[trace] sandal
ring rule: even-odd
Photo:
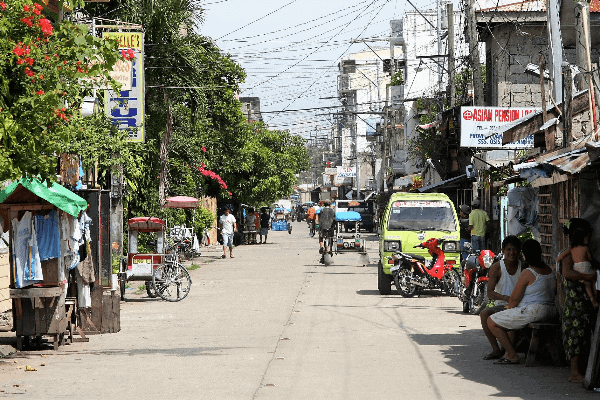
[[[501,358],[494,362],[494,364],[504,365],[519,364],[520,362],[519,360],[513,361],[508,359],[504,357]]]
[[[504,352],[499,353],[495,353],[493,352],[483,357],[483,360],[496,360],[502,358]]]

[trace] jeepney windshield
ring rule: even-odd
[[[388,224],[388,230],[429,231],[457,231],[455,216],[451,204],[446,201],[394,201],[391,207]]]

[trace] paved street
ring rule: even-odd
[[[317,239],[308,237],[306,224],[296,222],[291,236],[284,232],[270,232],[268,244],[237,247],[233,259],[219,259],[219,249],[206,250],[196,261],[202,267],[191,272],[193,283],[191,293],[181,303],[169,303],[128,292],[128,301],[121,303],[121,333],[91,336],[89,343],[74,343],[55,352],[48,350],[18,353],[0,364],[0,397],[42,399],[76,398],[187,399],[469,399],[489,397],[537,399],[560,398],[598,398],[595,394],[567,382],[568,369],[545,366],[498,366],[480,359],[489,350],[481,333],[478,318],[462,314],[459,300],[432,292],[420,298],[404,299],[395,294],[381,297],[377,291],[375,235],[368,235],[372,265],[363,268],[356,253],[334,256],[335,264],[327,267],[318,264]],[[9,344],[14,334],[1,333],[0,344]],[[32,373],[23,371],[27,365],[38,369]]]

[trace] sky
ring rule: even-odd
[[[202,4],[205,8],[204,23],[198,28],[201,34],[212,38],[223,53],[229,53],[247,72],[246,82],[242,86],[241,97],[259,97],[264,121],[271,129],[286,129],[306,137],[313,135],[323,136],[331,129],[333,121],[331,114],[341,104],[337,99],[337,63],[343,56],[369,49],[362,43],[352,43],[358,40],[390,37],[390,19],[401,19],[405,10],[414,10],[406,0],[207,0]],[[418,9],[436,9],[436,2],[428,0],[410,0]],[[389,47],[388,41],[368,41],[370,47]]]

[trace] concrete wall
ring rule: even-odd
[[[493,28],[493,34],[488,36],[486,42],[486,64],[487,68],[486,105],[504,107],[534,107],[541,108],[541,90],[539,77],[525,72],[525,67],[530,63],[538,65],[540,52],[544,57],[547,69],[549,54],[547,36],[547,29],[545,24],[531,25],[520,25],[518,30],[511,24],[502,24]],[[589,113],[583,113],[574,117],[573,124],[573,132],[576,138],[580,138],[591,131],[591,127]],[[576,55],[575,48],[563,48],[564,61],[574,64],[576,63]],[[545,83],[547,105],[551,105],[550,94],[550,84],[547,79]],[[592,60],[598,60],[600,53],[600,49],[597,47],[592,49]]]

